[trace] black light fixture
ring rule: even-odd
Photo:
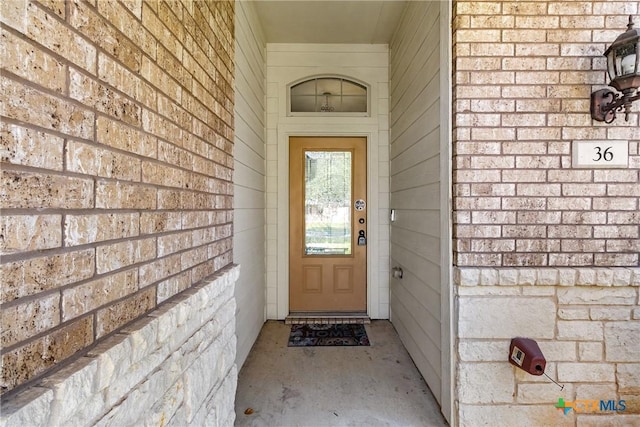
[[[627,31],[616,38],[603,55],[607,57],[607,71],[610,81],[609,85],[622,93],[617,93],[609,89],[602,89],[591,93],[591,115],[594,120],[610,123],[615,120],[617,112],[624,110],[626,122],[628,121],[632,103],[640,98],[640,53],[640,29],[634,29],[634,22],[630,14]]]
[[[323,112],[332,112],[336,109],[334,107],[330,105],[329,100],[329,98],[332,94],[329,92],[325,92],[322,94],[325,98],[325,103],[320,107],[320,111]]]

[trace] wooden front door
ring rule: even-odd
[[[289,286],[290,308],[291,313],[318,312],[354,312],[365,313],[367,308],[366,287],[366,238],[367,230],[366,189],[366,137],[290,137],[290,199]]]

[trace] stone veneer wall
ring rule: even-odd
[[[638,288],[640,284],[640,199],[639,106],[635,104],[629,122],[620,117],[611,125],[593,122],[589,113],[589,93],[606,85],[604,49],[625,29],[630,13],[640,22],[640,2],[544,1],[455,1],[454,6],[454,254],[458,325],[457,364],[457,416],[460,425],[635,425],[640,423],[640,314]],[[574,169],[571,165],[571,147],[574,140],[610,140],[628,140],[630,157],[628,169]],[[507,363],[510,338],[523,335],[537,340],[546,358],[548,375],[565,386],[563,391],[544,376],[530,376]],[[626,400],[626,411],[572,410],[566,415],[554,407],[560,397],[569,402],[577,400]]]
[[[232,267],[222,271],[203,285],[190,288],[156,310],[103,341],[86,355],[13,398],[3,405],[0,426],[86,426],[99,425],[132,426],[152,425],[159,426],[232,426],[235,418],[234,402],[237,381],[234,284],[238,277],[240,267]]]
[[[1,224],[2,388],[3,393],[37,381],[65,361],[88,353],[87,366],[101,365],[100,352],[132,351],[131,370],[144,369],[155,365],[137,366],[137,360],[151,344],[137,341],[141,334],[131,332],[117,349],[109,350],[109,344],[123,340],[123,335],[112,335],[135,320],[151,313],[161,335],[173,345],[184,341],[185,335],[170,335],[173,325],[158,315],[171,309],[159,305],[175,296],[198,298],[201,283],[209,283],[213,274],[232,264],[234,21],[234,1],[101,1],[17,0],[1,2],[2,120],[0,127],[2,162]],[[206,308],[207,317],[197,319],[202,336],[220,320]],[[219,355],[230,355],[232,326],[225,326]],[[128,368],[113,354],[114,373]],[[213,282],[227,296],[231,281]],[[101,375],[92,386],[95,392],[108,384]],[[140,383],[140,397],[155,380]],[[183,364],[177,354],[170,357],[173,364]],[[71,411],[71,401],[56,410]],[[116,394],[107,393],[109,402],[117,402]],[[197,340],[186,343],[204,351]],[[228,299],[223,314],[235,305]],[[162,352],[149,354],[152,359],[164,357]],[[61,381],[65,388],[74,386],[73,381]],[[135,381],[144,381],[136,370]],[[203,358],[216,360],[209,352]]]

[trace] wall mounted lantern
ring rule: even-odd
[[[607,71],[610,81],[609,85],[621,93],[617,93],[609,89],[602,89],[591,93],[591,115],[594,120],[610,123],[615,120],[617,112],[624,110],[626,122],[628,121],[632,103],[640,98],[640,53],[640,29],[634,29],[634,23],[630,15],[626,32],[617,37],[604,54],[607,59]]]

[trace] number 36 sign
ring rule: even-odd
[[[603,140],[601,141],[573,141],[572,150],[572,166],[575,168],[624,168],[628,167],[628,141],[616,140]]]

